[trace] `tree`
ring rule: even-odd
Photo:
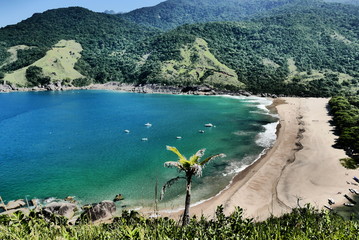
[[[224,153],[213,155],[200,162],[201,157],[204,155],[205,149],[201,149],[187,160],[175,147],[167,146],[167,150],[174,152],[180,159],[176,162],[173,161],[165,162],[164,166],[171,168],[177,168],[181,172],[185,172],[185,177],[179,176],[170,180],[163,186],[160,199],[162,199],[166,189],[172,185],[176,182],[181,179],[186,179],[186,190],[185,207],[182,222],[183,227],[188,224],[190,218],[189,213],[191,193],[191,189],[192,177],[196,176],[200,177],[202,174],[202,170],[207,163],[216,158],[221,157],[225,157]]]
[[[31,66],[27,68],[25,75],[27,80],[31,85],[32,86],[42,85],[46,85],[50,83],[51,81],[50,77],[46,76],[44,76],[43,71],[41,67],[33,66]]]

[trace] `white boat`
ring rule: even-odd
[[[208,123],[203,126],[207,127],[213,127],[214,125],[212,123]]]
[[[124,130],[125,133],[130,133],[130,131],[128,130]]]
[[[351,189],[350,187],[349,191],[354,194],[359,195],[359,192],[355,189]]]
[[[329,206],[325,205],[323,206],[329,210],[333,210],[333,208]]]
[[[350,203],[345,203],[342,205],[350,207],[354,207],[354,204]]]
[[[144,141],[148,141],[148,138],[143,138],[140,140]]]
[[[182,137],[181,136],[177,136],[176,139],[182,139]]]
[[[146,123],[145,126],[150,127],[153,125],[150,123]]]
[[[200,133],[204,133],[206,131],[202,130],[197,131]]]

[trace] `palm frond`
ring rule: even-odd
[[[176,147],[168,146],[166,146],[166,149],[171,151],[175,153],[179,158],[179,161],[183,160],[187,161],[187,159],[180,153]]]
[[[166,162],[164,164],[165,167],[170,168],[177,168],[181,170],[183,170],[183,166],[178,162],[170,161]]]
[[[194,165],[190,167],[192,168],[194,175],[196,175],[197,177],[201,177],[202,175],[202,169],[203,169],[201,165],[195,164]]]
[[[226,155],[222,153],[221,154],[217,154],[209,157],[204,160],[198,164],[202,165],[200,166],[203,166],[210,161],[220,157],[221,158],[226,157]]]
[[[185,179],[185,177],[181,177],[179,176],[177,177],[172,179],[168,181],[163,185],[160,196],[160,200],[162,200],[165,193],[167,189],[171,186],[176,182],[181,179]]]
[[[192,156],[191,156],[189,160],[191,164],[193,164],[197,163],[198,160],[203,156],[206,149],[199,149],[201,150],[197,151],[197,153]]]

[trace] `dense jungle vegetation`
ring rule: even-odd
[[[245,219],[242,215],[243,211],[239,208],[229,216],[223,215],[223,209],[221,206],[217,209],[215,218],[211,220],[204,218],[192,218],[189,224],[185,227],[181,227],[179,223],[174,220],[165,218],[146,218],[139,215],[134,212],[124,212],[121,217],[116,217],[112,223],[99,225],[83,224],[72,226],[66,225],[66,219],[53,216],[52,221],[45,221],[40,214],[33,212],[28,216],[18,213],[11,216],[0,216],[0,239],[7,239],[92,239],[261,239],[265,240],[280,239],[358,239],[359,224],[357,221],[353,221],[346,220],[334,213],[325,211],[318,211],[309,207],[294,209],[292,213],[284,215],[278,218],[272,217],[263,222],[255,222],[251,219]]]
[[[0,78],[6,79],[7,74],[29,65],[45,55],[46,51],[62,39],[78,41],[83,49],[75,67],[86,79],[84,83],[102,83],[114,81],[138,84],[155,83],[182,86],[204,85],[235,91],[242,89],[257,93],[273,93],[279,95],[317,96],[352,95],[358,94],[359,84],[359,7],[335,3],[326,3],[315,0],[298,1],[294,0],[269,1],[251,0],[247,6],[243,0],[231,0],[227,8],[223,8],[223,2],[210,0],[182,1],[171,0],[152,8],[136,10],[126,15],[142,16],[141,21],[131,22],[123,14],[115,15],[96,13],[79,7],[50,10],[40,14],[35,14],[30,18],[19,23],[0,29]],[[166,22],[191,22],[168,31],[158,29],[149,16],[152,11],[166,11],[171,13]],[[7,51],[11,46],[28,45],[30,49],[18,50],[16,61],[9,62],[11,54]],[[246,16],[246,21],[239,22],[238,9],[231,5],[251,8]],[[212,9],[220,9],[226,17],[216,14]],[[183,20],[185,10],[189,20]],[[196,42],[204,42],[201,48]],[[203,17],[204,12],[212,18]],[[190,10],[195,5],[199,10]],[[161,27],[166,30],[171,27]],[[213,21],[205,23],[196,22]]]
[[[339,136],[337,143],[338,146],[345,149],[347,153],[352,159],[346,159],[345,163],[350,164],[348,167],[353,168],[357,168],[359,163],[359,96],[347,97],[338,96],[332,98],[329,103],[331,112],[333,116],[333,121]]]

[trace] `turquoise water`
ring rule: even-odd
[[[166,145],[176,146],[187,158],[199,149],[206,148],[206,155],[220,153],[225,153],[228,157],[211,162],[204,170],[203,178],[195,179],[193,186],[193,202],[211,197],[225,187],[236,172],[256,159],[262,151],[273,143],[276,118],[270,115],[263,107],[268,101],[258,98],[234,98],[214,96],[191,96],[121,93],[108,91],[67,91],[65,92],[37,92],[0,94],[0,195],[6,200],[22,198],[45,198],[50,197],[63,198],[69,195],[74,196],[83,203],[90,203],[112,198],[120,192],[126,199],[123,203],[130,207],[153,205],[156,180],[160,187],[169,179],[178,175],[176,170],[162,167],[164,162],[177,160],[176,155],[166,150]],[[184,191],[184,182],[179,182],[168,191],[162,204],[165,207],[174,207],[183,201],[181,195]],[[217,127],[205,128],[204,123],[212,123]],[[152,127],[145,127],[146,122],[152,123]],[[124,133],[125,128],[131,133]],[[179,135],[183,139],[175,139]],[[140,140],[148,137],[148,141]],[[205,133],[198,133],[203,129]]]

